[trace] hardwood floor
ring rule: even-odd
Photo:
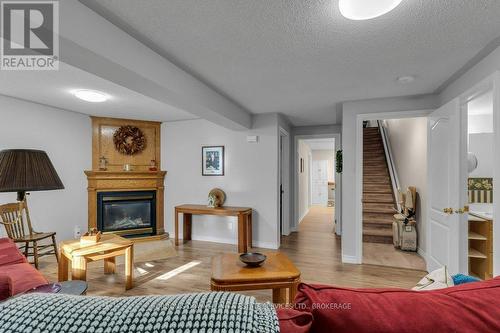
[[[294,233],[287,237],[283,237],[281,251],[285,252],[302,272],[302,281],[310,283],[332,284],[340,286],[357,287],[390,287],[411,288],[425,275],[425,271],[365,264],[361,265],[341,264],[341,239],[333,233],[333,208],[313,206],[298,228],[300,232]]]
[[[415,285],[419,279],[426,274],[422,271],[401,269],[371,265],[358,265],[342,264],[340,257],[340,238],[336,237],[332,231],[333,212],[331,208],[312,207],[310,212],[300,225],[298,232],[283,238],[281,251],[287,254],[302,273],[302,282],[319,283],[355,287],[394,287],[409,288]],[[177,248],[177,256],[167,259],[136,263],[143,275],[135,278],[135,285],[133,289],[125,291],[124,266],[118,265],[116,275],[103,275],[102,263],[91,263],[89,268],[88,277],[89,286],[88,295],[130,296],[137,295],[172,294],[195,292],[205,292],[210,290],[211,257],[217,253],[236,251],[235,245],[222,244],[198,241],[192,241]],[[56,280],[57,273],[55,263],[44,260],[41,264],[41,272],[52,281]],[[254,296],[260,301],[271,301],[271,291],[266,291],[244,292]]]

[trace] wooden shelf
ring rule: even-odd
[[[492,221],[480,219],[480,218],[469,215],[468,232],[468,243],[469,247],[468,264],[469,274],[476,276],[482,279],[486,279],[491,278],[493,265],[493,234]]]
[[[487,237],[478,233],[471,231],[469,231],[468,238],[470,240],[482,240],[486,241],[487,239]]]
[[[473,248],[469,248],[469,255],[467,255],[471,258],[477,258],[486,259],[487,257],[486,255],[477,250]]]

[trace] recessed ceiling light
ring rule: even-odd
[[[339,8],[342,15],[347,18],[353,20],[366,20],[378,17],[383,15],[391,11],[397,7],[403,0],[339,0]]]
[[[399,83],[406,84],[414,82],[416,78],[414,77],[416,76],[408,75],[406,76],[402,76],[397,78],[397,80]]]
[[[80,99],[88,102],[97,103],[104,102],[110,98],[110,96],[102,92],[94,90],[82,89],[78,89],[80,90],[73,90],[72,93],[75,96]]]

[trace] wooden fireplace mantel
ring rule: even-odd
[[[164,196],[164,181],[167,171],[84,171],[87,177],[88,183],[88,223],[89,229],[97,227],[97,196],[98,192],[126,191],[156,191],[156,233],[158,236],[165,235],[164,226],[164,210],[163,206]]]

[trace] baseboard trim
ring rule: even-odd
[[[360,259],[356,256],[342,255],[342,263],[351,264],[360,264],[362,263]]]
[[[427,257],[426,254],[426,253],[422,248],[418,247],[417,249],[417,253],[424,259],[425,262]]]
[[[221,238],[209,236],[197,236],[193,235],[191,240],[219,243],[226,244],[237,245],[237,241],[234,239]],[[277,250],[275,249],[278,249],[277,243],[256,241],[254,239],[253,243],[253,247],[254,247]]]
[[[309,213],[310,209],[309,207],[301,217],[300,217],[298,222],[297,225],[299,225],[307,215]]]

